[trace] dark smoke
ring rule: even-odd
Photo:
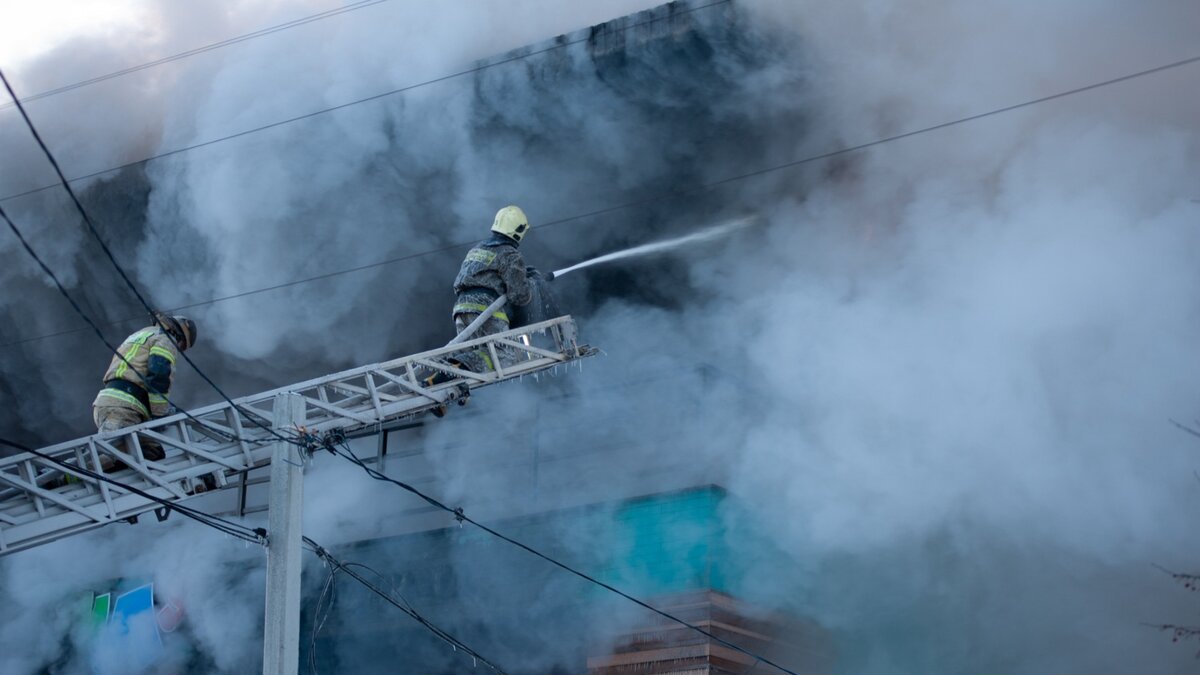
[[[1166,421],[1196,416],[1200,345],[1197,101],[1194,70],[1177,70],[856,153],[698,190],[701,185],[1192,56],[1194,4],[1014,3],[1003,8],[882,2],[864,6],[740,1],[694,12],[681,3],[565,36],[583,42],[488,68],[479,73],[147,165],[88,185],[83,194],[141,285],[167,307],[479,238],[499,205],[520,203],[535,225],[524,252],[544,270],[753,213],[767,226],[730,241],[571,275],[555,283],[561,304],[580,319],[585,338],[607,351],[578,373],[481,392],[468,411],[409,440],[403,470],[448,501],[497,519],[713,482],[727,486],[772,545],[751,547],[731,514],[727,537],[747,569],[737,593],[763,607],[812,618],[832,633],[841,672],[1192,672],[1193,655],[1138,622],[1188,622],[1196,603],[1150,566],[1189,567],[1200,551],[1189,530],[1196,498],[1196,443]],[[448,286],[461,250],[195,309],[205,336],[196,358],[230,393],[242,394],[440,344],[450,337]],[[406,578],[440,618],[515,669],[578,665],[581,631],[617,631],[640,614],[572,606],[569,584],[522,559],[450,532],[428,556],[453,562],[435,578]],[[408,82],[373,58],[387,26],[323,32],[319,49],[267,42],[178,77],[181,105],[165,107],[148,132],[165,150],[283,117],[312,100],[335,102],[370,93],[373,81]],[[89,432],[87,406],[106,357],[93,338],[80,334],[5,349],[3,429],[33,443]],[[393,534],[417,517],[395,493],[328,459],[313,468],[305,530],[322,542]],[[139,313],[55,194],[5,203],[104,321]],[[12,339],[76,326],[64,306],[8,241],[0,251]],[[234,608],[195,603],[200,646],[227,673],[251,668],[260,645],[222,624],[222,615],[253,627],[262,605],[247,581]],[[115,574],[167,570],[149,529],[84,537]],[[70,541],[12,558],[6,582],[29,614],[53,614],[55,594],[31,568],[84,544]],[[600,518],[594,531],[555,525],[538,541],[583,564],[599,564],[617,547]],[[348,595],[332,620],[343,627],[362,617],[397,618],[364,597]],[[416,574],[424,548],[403,559],[364,547],[358,553],[390,574]],[[452,671],[463,662],[414,633],[387,634]],[[195,405],[216,399],[185,371],[179,397]],[[334,656],[347,670],[365,669],[376,653],[345,649]],[[6,121],[0,138],[7,156],[33,156]],[[196,572],[195,595],[234,585],[230,578]],[[4,180],[18,191],[34,180],[5,161]],[[635,206],[539,228],[540,224],[636,202]],[[142,543],[143,555],[125,562],[120,547]],[[512,627],[523,616],[543,644]],[[468,39],[426,44],[433,55]],[[447,585],[462,601],[436,604]],[[121,152],[91,151],[98,166]],[[137,322],[108,329],[117,340]]]

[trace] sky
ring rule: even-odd
[[[533,222],[525,256],[546,269],[753,214],[760,226],[719,244],[577,271],[555,288],[603,359],[546,390],[530,384],[478,397],[477,421],[436,425],[420,440],[423,474],[440,496],[471,509],[520,510],[530,497],[484,466],[525,448],[519,440],[465,447],[456,439],[481,423],[506,440],[540,432],[581,454],[548,473],[536,504],[547,508],[699,480],[721,483],[772,538],[774,552],[747,550],[739,597],[813,619],[833,635],[842,673],[993,673],[1194,672],[1196,643],[1180,646],[1142,623],[1194,623],[1196,599],[1154,567],[1194,571],[1197,441],[1171,424],[1200,416],[1200,203],[1200,66],[1187,66],[783,170],[766,169],[1197,56],[1193,2],[814,3],[755,0],[699,11],[643,31],[583,33],[587,40],[391,97],[85,180],[79,188],[124,262],[159,305],[179,306],[374,261],[474,241],[501,204],[520,203]],[[430,7],[385,3],[29,104],[70,175],[80,175],[462,70],[471,63],[650,6],[650,2],[602,2]],[[444,343],[457,251],[195,308],[202,336],[194,357],[236,396]],[[0,665],[22,673],[52,657],[64,637],[61,578],[170,571],[190,602],[200,643],[222,672],[240,672],[258,647],[239,635],[262,618],[255,578],[228,578],[212,569],[221,547],[188,548],[205,537],[177,524],[104,531],[0,560],[0,585],[23,611],[62,631],[39,635],[9,626],[0,639]],[[21,91],[39,92],[323,10],[333,4],[252,3],[228,15],[164,5],[130,5],[135,21],[69,39],[45,37],[0,60]],[[42,444],[90,432],[87,406],[106,358],[92,336],[76,333],[12,345],[0,360],[3,434]],[[136,328],[138,311],[53,191],[6,200],[5,207],[117,340]],[[378,535],[401,508],[345,470],[318,465],[309,532],[317,538]],[[0,239],[6,342],[77,328],[79,323],[9,239]],[[0,113],[0,175],[0,196],[36,189],[51,177],[8,109]],[[529,599],[505,597],[483,581],[521,569],[498,558],[483,570],[459,558],[449,573],[498,617],[515,616]],[[216,400],[190,372],[181,375],[178,396],[194,406]],[[205,603],[219,588],[251,598],[231,609]],[[562,541],[583,561],[596,542]],[[639,206],[591,217],[581,215],[636,201]]]
[[[99,3],[82,0],[50,0],[36,5],[11,5],[5,8],[5,21],[0,27],[0,64],[17,69],[38,56],[81,36],[94,35],[114,36],[125,31],[138,31],[138,21],[144,11],[144,4],[134,0]]]

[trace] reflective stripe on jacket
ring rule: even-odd
[[[484,291],[475,290],[460,293],[452,310],[452,318],[461,314],[482,314],[487,308],[498,296]],[[508,313],[501,309],[493,313],[493,317],[507,323],[509,322]]]

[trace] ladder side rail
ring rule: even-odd
[[[172,438],[152,430],[146,430],[141,434],[157,441],[164,446],[170,446],[182,451],[187,457],[190,463],[194,465],[200,460],[217,464],[231,471],[238,471],[248,467],[243,464],[239,463],[203,448],[198,444]]]
[[[564,324],[574,324],[573,318],[567,315],[562,317],[520,327],[506,331],[464,341],[453,345],[406,357],[406,359],[425,359],[452,354],[461,351],[485,345],[488,341],[500,338],[514,338],[520,336],[544,333]]]
[[[419,360],[452,355],[464,349],[483,344],[488,340],[498,336],[511,337],[526,334],[544,332],[553,327],[566,323],[575,323],[569,314],[489,336],[433,349],[387,361],[361,366],[356,368],[327,375],[233,400],[239,406],[273,402],[275,395],[283,393],[293,393],[299,390],[308,389],[328,382],[346,379],[372,371],[382,369],[390,370]],[[224,403],[193,411],[194,415],[228,405]]]
[[[166,468],[155,461],[145,459],[141,452],[140,441],[138,433],[117,433],[96,436],[97,450],[125,464],[139,473],[145,474],[149,468],[161,472]],[[136,456],[117,447],[116,443],[123,439],[133,446]]]
[[[181,422],[195,426],[194,422],[182,414],[153,420],[123,428],[116,432],[109,432],[102,436],[107,439],[117,439],[133,435],[142,430],[167,428]],[[62,442],[40,449],[39,453],[65,461],[71,460],[76,450],[87,445],[90,438],[100,436],[100,434],[94,434],[90,436]],[[0,458],[0,469],[12,465],[16,465],[33,458],[41,459],[36,455],[26,452],[22,452],[8,457]],[[219,404],[214,406],[210,406],[207,412],[211,413],[224,407],[228,408],[228,404]]]
[[[322,402],[303,395],[302,400],[309,406],[319,409],[336,416],[342,416],[351,418],[361,422],[370,422],[375,421],[368,417],[338,407],[338,406]]]
[[[481,382],[485,382],[490,380],[493,373],[478,373],[459,368],[445,363],[441,363],[430,359],[421,359],[414,362],[429,369],[438,371],[458,377],[468,381]]]
[[[349,397],[356,396],[360,396],[369,397],[369,377],[374,371],[369,370],[357,376],[353,376],[338,380],[331,385],[338,394]]]
[[[439,404],[444,402],[446,397],[419,385],[413,383],[402,377],[381,369],[376,373],[381,377],[396,385],[409,393],[417,395],[426,398],[435,403]],[[382,411],[379,415],[383,416]]]
[[[383,415],[382,419],[387,420],[406,416],[427,410],[437,405],[424,397],[414,397],[390,405],[385,403],[382,407]],[[560,364],[562,361],[543,358],[533,361],[526,361],[509,367],[505,380],[510,380]],[[346,426],[324,423],[308,424],[310,431],[321,432],[340,427],[348,431],[363,428],[373,427],[375,423],[369,424]],[[467,385],[473,387],[484,386],[502,381],[493,377],[484,382],[472,382]],[[454,387],[452,383],[444,387]],[[430,394],[436,394],[440,392],[434,391]]]
[[[554,352],[536,347],[532,345],[528,345],[501,338],[496,340],[495,342],[505,346],[525,352],[530,355],[536,355],[558,361],[565,362],[569,357],[565,356],[559,352]]]
[[[325,396],[324,402],[335,407],[340,410],[356,413],[373,414],[369,392],[355,384],[364,378],[366,374],[353,376],[344,380],[332,381],[322,386]],[[351,391],[355,388],[359,391]]]
[[[57,459],[67,460],[71,459],[76,446],[86,445],[87,438],[66,441],[38,450],[43,454],[53,456]],[[18,466],[23,462],[33,459],[40,460],[36,455],[26,452],[20,452],[0,459],[0,470]]]
[[[121,430],[122,434],[131,438],[140,447],[142,437],[156,441],[162,446],[176,449],[185,455],[187,461],[198,461],[202,459],[234,467],[242,466],[226,455],[237,456],[240,442],[245,444],[245,440],[234,440],[231,434],[215,434],[208,424],[197,425],[184,418],[164,426],[158,425],[131,427]],[[176,457],[167,457],[161,460],[146,461],[146,464],[160,471],[165,471],[180,460]],[[193,431],[198,431],[202,438],[193,437]]]
[[[375,407],[384,400],[393,402],[399,398],[397,395],[379,392],[379,388],[375,383],[374,378],[378,374],[370,371],[364,378],[367,389],[361,389],[356,385],[351,385],[344,383],[340,383],[334,386],[346,391],[370,400],[372,407]]]
[[[118,457],[128,468],[133,470],[145,480],[165,490],[174,497],[181,499],[185,496],[183,491],[169,484],[153,472],[151,468],[157,469],[159,474],[165,473],[164,468],[155,463],[140,457],[140,445],[135,434],[132,439],[137,448],[138,459],[134,459],[116,449],[114,445],[101,438],[97,438],[97,444],[104,447],[109,453]],[[144,487],[124,478],[122,482],[128,483],[140,489]]]
[[[376,398],[382,394],[375,387],[372,378],[373,373],[369,372],[360,376],[332,383],[328,386],[332,391],[344,397],[338,401],[339,405],[351,405],[370,400],[373,408]],[[395,400],[394,396],[384,393],[381,397]],[[364,382],[361,386],[354,382],[360,379]]]
[[[94,512],[105,507],[100,503],[87,507],[77,507],[49,517],[31,520],[6,529],[3,535],[7,543],[6,553],[27,549],[65,537],[123,521],[150,511],[160,505],[156,502],[132,493],[126,493],[115,499],[113,515]],[[163,499],[171,499],[160,488],[151,488],[143,491]]]
[[[39,517],[27,522],[35,522],[45,519],[46,513],[44,501],[49,501],[57,504],[67,510],[73,511],[93,520],[108,522],[104,517],[90,513],[70,500],[50,490],[46,490],[31,482],[6,474],[0,474],[0,480],[8,483],[34,497],[38,506],[38,513]]]
[[[87,439],[87,444],[72,449],[71,457],[80,463],[85,448],[92,461],[81,462],[80,467],[98,467],[101,451],[126,465],[135,476],[123,476],[122,480],[142,488],[159,487],[177,499],[185,498],[186,494],[171,482],[178,477],[192,477],[228,469],[230,464],[196,446],[181,447],[181,441],[147,430],[125,434],[115,434],[103,438],[94,436]],[[0,502],[0,506],[10,517],[23,501],[31,503],[40,517],[48,517],[56,514],[60,509],[71,509],[62,500],[75,504],[94,501],[98,491],[92,483],[98,483],[100,501],[106,505],[110,516],[114,511],[108,482],[94,480],[48,460],[31,454],[16,466],[17,471],[24,474],[24,482],[4,481],[18,489],[15,495],[9,496]],[[139,446],[138,432],[180,449],[188,458],[200,457],[204,462],[191,462],[193,468],[185,471],[146,459]],[[37,480],[49,475],[65,473],[76,476],[81,487],[66,491],[42,489]],[[113,444],[122,437],[128,437],[135,446],[135,455],[126,454]],[[46,504],[44,494],[54,494],[60,497]],[[38,490],[28,490],[26,485],[37,486]],[[226,448],[235,448],[230,443]],[[178,465],[178,457],[173,464]]]
[[[432,358],[450,355],[464,349],[484,345],[497,337],[511,337],[544,331],[574,320],[568,315],[503,332],[420,353],[381,363],[348,370],[262,393],[234,399],[235,406],[247,409],[241,412],[233,410],[228,402],[222,402],[195,409],[191,414],[202,422],[207,422],[204,417],[229,411],[236,417],[249,413],[269,427],[268,412],[253,409],[255,404],[270,403],[278,393],[286,393],[364,374],[373,370],[390,369]],[[190,420],[182,413],[124,428],[131,431],[164,427],[182,421],[195,425],[195,421]],[[60,453],[73,452],[74,448],[85,443],[86,439],[74,439],[40,449],[42,453],[57,457]],[[17,463],[34,456],[29,453],[21,453],[0,459],[0,467]],[[236,436],[247,439],[247,433],[255,431],[245,426]]]
[[[245,465],[234,462],[234,458],[240,458],[237,443],[231,443],[219,449],[215,449],[210,453],[200,449],[199,445],[194,443],[189,426],[181,422],[176,426],[180,440],[188,444],[193,449],[187,458],[193,468],[197,466],[204,466],[197,461],[197,456],[204,457],[225,467],[227,470],[205,471],[210,475],[214,475],[218,486],[222,487],[227,484],[227,473],[235,472]]]
[[[368,411],[373,407],[371,403],[371,394],[365,385],[367,373],[347,377],[346,379],[330,381],[317,388],[321,395],[320,400],[324,403],[335,407],[341,410],[349,410],[355,412],[363,412]],[[296,392],[303,396],[310,397],[306,390],[300,390]],[[365,384],[359,385],[360,380]]]

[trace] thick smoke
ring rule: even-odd
[[[524,205],[536,226],[525,255],[544,269],[755,212],[766,226],[722,245],[580,272],[555,283],[589,340],[607,350],[581,373],[481,392],[469,413],[430,427],[405,475],[470,512],[494,517],[601,502],[711,481],[726,485],[794,566],[747,546],[732,514],[729,538],[749,569],[738,595],[816,620],[832,632],[842,672],[1186,672],[1195,661],[1139,622],[1189,622],[1195,603],[1150,564],[1186,569],[1200,551],[1187,527],[1196,496],[1196,442],[1167,421],[1193,419],[1200,408],[1200,264],[1196,68],[1179,69],[839,157],[695,191],[697,186],[1185,58],[1200,16],[1192,3],[1010,3],[1002,9],[936,3],[809,4],[753,1],[699,11],[624,32],[598,27],[580,44],[125,171],[85,191],[129,263],[160,305],[178,305],[475,239],[504,202]],[[477,14],[323,24],[302,41],[261,40],[171,76],[141,131],[58,124],[96,167],[120,162],[124,153],[179,147],[455,70],[465,62],[637,8],[612,2],[593,17],[543,15],[499,35]],[[205,337],[197,358],[237,394],[429,347],[448,338],[448,285],[461,249],[196,309]],[[544,670],[578,653],[555,639],[617,629],[631,615],[618,606],[581,617],[560,605],[571,584],[480,542],[453,540],[447,577],[470,606],[440,614],[513,669]],[[21,345],[3,362],[12,436],[51,441],[66,424],[84,434],[93,373],[55,355],[74,345],[101,368],[106,357],[82,335]],[[92,577],[164,571],[190,526],[151,547],[146,526],[85,536],[7,559],[5,584],[27,611],[68,632],[45,579],[89,576],[51,563],[88,544],[105,553]],[[258,578],[179,563],[199,646],[219,671],[240,672],[257,657]],[[312,470],[305,530],[323,542],[392,533],[415,506],[328,459]],[[42,194],[8,208],[20,222],[45,219],[34,243],[108,321],[138,314],[59,199]],[[4,300],[19,338],[74,325],[8,241]],[[602,527],[582,532],[566,526],[536,543],[598,565],[615,545]],[[5,658],[21,673],[51,659],[60,638],[6,632]],[[335,656],[347,670],[365,670],[377,652],[347,647]],[[380,609],[355,595],[334,613],[334,623]],[[214,400],[187,372],[180,378],[187,403]],[[634,201],[640,206],[537,229],[537,225]],[[240,601],[218,611],[204,598],[223,588]],[[510,627],[519,620],[550,638],[539,645]],[[2,143],[28,155],[6,119]],[[373,565],[400,575],[403,564],[371,558]],[[378,58],[406,42],[405,58]]]

